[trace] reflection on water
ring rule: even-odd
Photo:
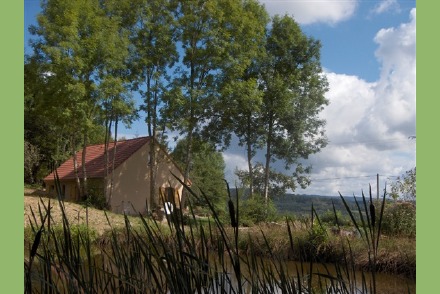
[[[220,259],[218,255],[213,253],[206,256],[205,262],[199,263],[199,259],[190,259],[186,265],[182,267],[167,259],[154,260],[154,263],[165,261],[161,266],[146,267],[144,258],[137,255],[135,263],[125,260],[130,267],[116,266],[113,259],[106,255],[98,254],[93,257],[93,275],[89,276],[89,269],[87,264],[83,263],[83,273],[82,277],[95,279],[92,284],[96,287],[96,293],[162,293],[175,293],[183,279],[191,291],[187,293],[210,293],[239,293],[237,276],[228,254],[222,255]],[[364,274],[360,271],[354,271],[329,264],[314,264],[289,261],[281,261],[277,262],[270,259],[242,256],[240,260],[241,284],[244,293],[309,293],[299,290],[299,286],[307,288],[310,281],[314,293],[351,293],[356,294],[371,293],[372,276],[368,273]],[[387,294],[416,293],[416,281],[394,275],[381,273],[376,275],[377,294]],[[71,277],[57,270],[53,272],[54,286],[62,292],[72,292]],[[34,268],[33,276],[35,293],[42,293],[45,286],[38,277],[36,267],[45,266],[37,261]],[[156,279],[153,279],[151,269],[155,272]],[[177,270],[180,268],[185,269],[184,271]],[[336,278],[340,277],[342,281]]]
[[[319,289],[330,289],[332,284],[330,277],[337,278],[339,273],[339,277],[343,277],[348,293],[369,293],[372,281],[372,274],[356,270],[342,268],[338,268],[332,264],[322,264],[314,263],[311,267],[310,263],[303,263],[292,261],[287,261],[275,262],[276,266],[270,259],[260,258],[256,269],[244,261],[241,268],[244,279],[243,286],[247,293],[253,293],[256,288],[252,283],[252,278],[259,275],[258,271],[262,272],[261,267],[267,275],[267,268],[271,267],[276,276],[280,267],[289,279],[298,282],[298,276],[302,278],[302,284],[306,286],[310,277],[312,281],[312,287],[320,293]],[[381,294],[389,294],[416,293],[416,281],[401,276],[383,273],[377,273],[375,278],[376,280],[376,293]],[[232,265],[226,262],[226,270],[229,274],[227,279],[233,284],[232,288],[236,288],[237,282]],[[280,288],[274,287],[270,293],[284,293]],[[340,289],[340,285],[344,283],[338,283],[333,279],[334,284],[338,285],[335,289]],[[328,291],[325,293],[342,293],[335,290],[334,292]],[[366,284],[367,290],[362,287]],[[260,282],[263,279],[255,279]],[[356,282],[348,283],[348,280]],[[309,275],[312,271],[312,276]],[[218,274],[223,276],[223,273]],[[273,277],[278,280],[278,277]],[[265,287],[261,285],[259,287]]]

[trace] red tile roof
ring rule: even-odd
[[[105,157],[104,152],[105,146],[104,144],[86,146],[86,172],[88,178],[103,178],[106,176],[105,165]],[[129,158],[133,154],[149,141],[150,136],[137,138],[128,140],[118,141],[116,147],[115,168],[117,167]],[[75,175],[73,165],[73,156],[58,167],[57,171],[60,179],[75,179]],[[82,149],[76,153],[78,168],[78,174],[81,179],[83,177],[82,166]],[[114,144],[115,143],[111,142],[108,149],[109,159],[109,172],[110,170],[113,156]],[[44,178],[44,180],[54,180],[54,172]]]

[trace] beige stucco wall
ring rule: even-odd
[[[76,182],[73,180],[60,180],[61,191],[62,195],[64,192],[64,200],[67,201],[73,202],[78,200],[78,195],[76,186]],[[55,197],[56,195],[56,190],[55,185],[53,180],[49,180],[51,181],[45,181],[46,189],[51,196]]]
[[[112,212],[132,214],[146,213],[151,206],[149,170],[148,162],[149,158],[149,144],[147,143],[137,151],[125,162],[115,169],[113,176],[114,185],[110,203]],[[174,177],[171,172],[178,176],[183,180],[183,176],[171,160],[161,150],[158,159],[158,169],[156,181],[156,192],[159,193],[159,188],[171,187],[177,190],[178,195],[182,194],[183,187]],[[110,183],[111,179],[109,175],[107,182],[107,198],[110,194]]]

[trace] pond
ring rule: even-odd
[[[295,261],[283,261],[279,264],[275,263],[269,259],[265,258],[259,258],[258,267],[259,269],[263,268],[266,275],[269,267],[276,273],[281,264],[283,268],[282,272],[287,272],[290,278],[294,277],[294,281],[298,281],[297,276],[302,277],[303,285],[307,285],[308,279],[312,272],[312,286],[320,294],[320,282],[324,285],[331,285],[330,279],[324,276],[338,277],[338,271],[345,282],[349,293],[370,293],[370,291],[362,291],[363,280],[369,290],[372,282],[372,274],[367,272],[363,272],[359,270],[348,269],[350,278],[348,278],[345,269],[333,264],[309,263],[303,263]],[[401,276],[385,273],[376,273],[375,279],[376,281],[376,293],[381,294],[389,294],[416,293],[416,280]],[[247,262],[243,262],[241,267],[242,273],[245,278],[242,284],[247,293],[251,293],[253,286],[246,280],[252,280],[251,276],[257,276],[259,270],[247,265]],[[230,262],[226,262],[226,267],[230,277],[231,282],[236,289],[237,280],[233,274],[234,270]],[[280,288],[272,293],[283,293]],[[334,281],[337,285],[342,285],[342,283],[338,283]]]

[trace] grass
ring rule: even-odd
[[[375,279],[377,272],[399,266],[393,265],[392,261],[403,257],[393,258],[388,253],[402,254],[408,257],[408,264],[412,261],[411,249],[406,252],[399,252],[400,245],[397,240],[380,238],[381,208],[373,220],[371,215],[377,211],[370,209],[364,196],[363,202],[357,204],[358,214],[350,213],[356,228],[362,237],[358,239],[343,238],[331,235],[312,207],[311,213],[312,219],[309,223],[287,220],[281,224],[272,224],[244,229],[236,226],[240,217],[237,202],[230,204],[231,226],[223,223],[211,205],[212,219],[200,221],[190,209],[190,215],[185,217],[179,211],[164,224],[140,216],[136,218],[101,212],[106,219],[106,230],[98,233],[92,226],[95,222],[90,220],[94,213],[87,213],[81,224],[64,202],[39,200],[35,210],[31,208],[27,232],[28,250],[25,265],[25,286],[27,292],[114,293],[276,293],[355,293],[379,293]],[[286,259],[300,260],[294,269],[286,267]],[[373,274],[355,272],[357,267],[366,269]],[[328,262],[334,263],[332,272],[328,268]],[[317,262],[324,265],[316,272]]]

